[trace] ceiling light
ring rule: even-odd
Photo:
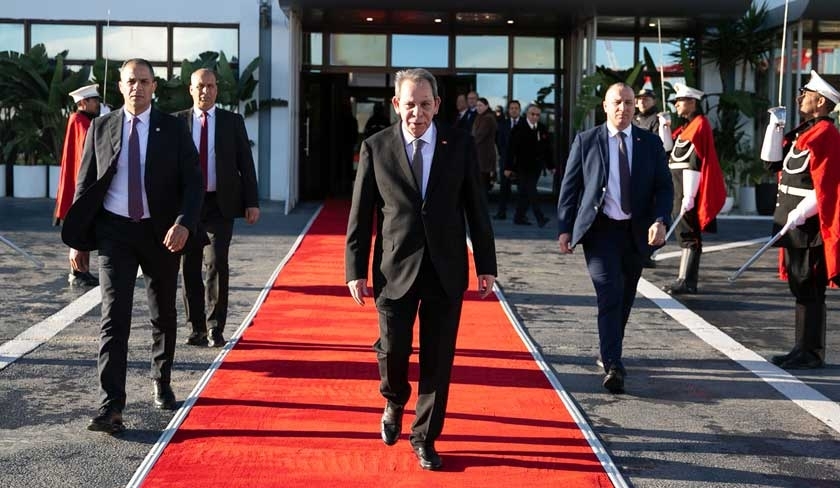
[[[442,19],[440,18],[435,18],[434,21],[436,23],[442,23]]]
[[[507,22],[507,24],[511,25],[514,24],[514,20],[512,19],[508,19]]]
[[[374,18],[372,17],[367,17],[366,20],[368,22],[373,22],[374,20]]]

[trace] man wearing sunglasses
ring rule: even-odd
[[[774,220],[774,234],[785,227],[789,228],[775,245],[783,248],[783,261],[782,274],[786,275],[789,287],[796,301],[795,316],[795,345],[789,353],[772,357],[770,362],[785,369],[811,369],[824,367],[825,356],[826,318],[825,292],[830,280],[840,285],[840,271],[838,264],[840,253],[840,240],[837,233],[840,228],[840,135],[829,115],[840,101],[840,92],[820,77],[815,71],[811,71],[811,79],[799,91],[797,102],[803,123],[782,137],[780,129],[784,127],[784,120],[779,120],[778,111],[771,110],[771,120],[766,132],[762,154],[766,167],[772,172],[780,172],[778,197]],[[766,161],[772,152],[785,155],[780,161]],[[772,150],[779,145],[784,145],[782,154]]]

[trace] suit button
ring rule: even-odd
[[[599,208],[597,205],[593,207],[596,212],[600,209]]]

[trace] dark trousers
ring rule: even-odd
[[[642,258],[635,246],[630,226],[630,221],[616,221],[599,214],[582,241],[587,267],[596,292],[598,311],[598,327],[601,359],[607,372],[613,365],[623,370],[622,357],[623,340],[627,321],[635,298],[637,285],[642,272]]]
[[[540,176],[539,172],[534,173],[528,172],[518,173],[518,203],[516,211],[516,218],[521,219],[526,219],[529,206],[531,207],[534,215],[537,220],[543,220],[544,216],[540,208],[538,199],[537,184]]]
[[[789,287],[796,300],[796,347],[813,353],[824,359],[826,319],[825,295],[828,282],[824,246],[809,248],[785,248],[785,263]]]
[[[138,266],[142,269],[144,278],[152,330],[151,375],[154,380],[169,383],[174,357],[177,327],[175,298],[177,290],[178,256],[168,251],[157,238],[150,220],[136,222],[104,211],[96,220],[96,231],[99,261],[99,274],[102,297],[100,342],[98,364],[100,387],[100,408],[122,410],[126,402],[125,386],[127,370],[127,354],[132,315],[134,291]]]
[[[182,293],[188,325],[193,332],[204,333],[209,330],[213,333],[222,333],[225,329],[228,307],[229,283],[229,250],[233,232],[234,220],[223,216],[218,206],[215,192],[205,193],[200,231],[206,232],[210,243],[202,247],[196,238],[196,244],[184,253],[182,260],[183,286]],[[203,270],[206,266],[206,287]]]
[[[413,328],[419,310],[419,390],[416,405],[416,418],[412,425],[410,440],[413,445],[421,445],[434,442],[442,431],[447,402],[458,327],[460,318],[463,296],[448,297],[430,260],[425,257],[418,278],[404,297],[394,300],[378,297],[376,303],[379,316],[380,337],[374,345],[381,379],[380,392],[390,402],[397,405],[406,405],[412,391],[408,380],[409,360],[412,350]]]
[[[501,166],[499,172],[497,172],[497,177],[500,187],[497,213],[506,213],[508,203],[510,199],[512,187],[511,181],[504,173],[504,168]]]
[[[702,249],[702,236],[697,209],[693,209],[685,213],[682,218],[677,224],[675,231],[676,236],[679,242],[680,248],[693,249]],[[682,201],[680,200],[675,203],[672,213],[672,217],[675,221],[681,210]]]

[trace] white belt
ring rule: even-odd
[[[682,163],[682,162],[678,163],[669,163],[669,169],[690,169],[691,165],[687,162]]]
[[[803,197],[806,197],[812,194],[816,190],[810,189],[806,189],[795,187],[787,186],[789,185],[779,184],[779,191],[786,194]]]

